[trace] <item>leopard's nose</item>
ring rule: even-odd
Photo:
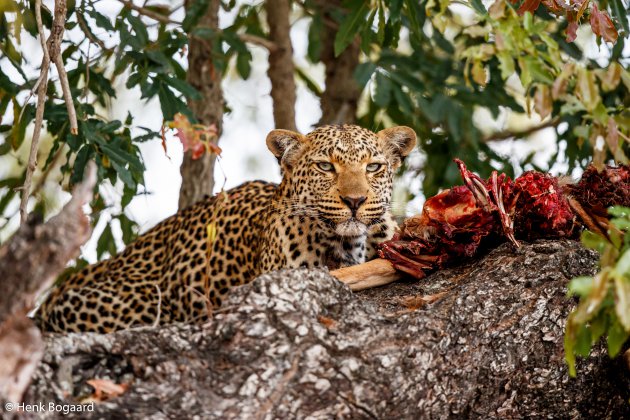
[[[353,214],[354,215],[361,205],[366,201],[367,197],[363,196],[355,197],[357,196],[340,196],[341,200],[350,208]]]

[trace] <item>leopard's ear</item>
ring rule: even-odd
[[[417,139],[415,131],[409,127],[403,126],[398,126],[379,131],[377,135],[382,141],[386,151],[390,154],[394,161],[394,166],[398,166],[404,158],[409,155],[416,145]]]
[[[269,133],[266,139],[266,143],[268,148],[276,157],[281,164],[285,164],[289,167],[291,167],[300,145],[306,143],[306,137],[299,133],[288,130],[280,129],[276,129]]]

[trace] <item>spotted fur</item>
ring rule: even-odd
[[[258,181],[250,182],[193,205],[158,224],[114,257],[87,267],[70,277],[50,294],[40,309],[37,319],[42,328],[55,331],[88,331],[109,332],[134,326],[180,322],[195,322],[207,319],[212,309],[220,306],[230,288],[247,283],[262,273],[283,268],[327,266],[331,269],[361,263],[375,256],[375,245],[392,236],[395,226],[389,211],[393,176],[401,161],[415,147],[416,134],[408,127],[396,127],[375,133],[356,126],[322,126],[305,136],[287,130],[273,130],[267,138],[267,145],[278,159],[283,173],[281,185]]]

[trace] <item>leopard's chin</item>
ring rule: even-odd
[[[368,231],[368,227],[363,223],[355,218],[351,218],[347,220],[336,225],[335,230],[336,234],[342,237],[360,237],[366,235]]]

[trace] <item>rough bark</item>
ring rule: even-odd
[[[44,224],[39,224],[31,217],[0,249],[0,279],[2,279],[2,293],[0,293],[0,400],[19,402],[43,353],[43,343],[39,331],[26,316],[27,312],[34,307],[35,298],[46,288],[50,287],[55,278],[65,267],[68,261],[77,257],[81,246],[89,239],[91,231],[89,221],[82,210],[82,206],[91,200],[93,187],[96,181],[96,167],[92,162],[87,168],[85,181],[75,188],[72,199],[65,205],[61,212]]]
[[[327,25],[322,26],[322,43],[321,60],[326,68],[325,89],[321,97],[322,116],[318,124],[353,124],[356,120],[357,106],[361,91],[354,77],[354,72],[359,62],[359,55],[360,51],[358,42],[353,42],[336,58],[334,54],[334,43],[336,32]],[[328,2],[323,6],[324,22],[333,22],[328,11],[341,7],[341,1]]]
[[[212,59],[212,48],[211,41],[197,37],[191,37],[189,44],[187,81],[199,91],[201,98],[197,100],[189,100],[188,104],[194,115],[201,124],[208,125],[216,125],[219,137],[222,131],[223,105],[223,96],[221,86],[221,72],[214,65]],[[182,177],[182,184],[180,189],[179,204],[180,209],[187,207],[205,197],[213,193],[215,154],[206,153],[196,160],[192,160],[192,151],[185,152],[180,170]],[[220,0],[210,0],[205,14],[198,21],[199,26],[207,27],[219,31],[218,13]],[[186,7],[190,6],[194,1],[186,0]]]
[[[266,0],[265,7],[270,32],[268,37],[276,46],[275,50],[270,50],[268,74],[271,82],[271,94],[273,102],[273,112],[275,127],[279,129],[297,130],[295,120],[296,87],[294,75],[293,50],[290,35],[290,19],[291,5],[289,0]]]
[[[96,405],[92,417],[113,418],[290,418],[507,418],[522,417],[583,418],[621,418],[630,416],[628,401],[630,381],[622,359],[610,360],[601,346],[587,359],[578,362],[578,378],[569,379],[563,357],[563,325],[575,301],[566,297],[566,282],[572,277],[594,272],[597,257],[573,241],[541,241],[514,251],[506,244],[479,261],[433,274],[420,282],[399,283],[354,294],[323,270],[293,270],[263,275],[254,282],[234,290],[222,310],[205,326],[175,326],[139,329],[107,335],[50,335],[47,339],[47,351],[28,394],[29,402],[74,402],[93,391],[85,381],[96,377],[130,385],[126,393]],[[43,414],[54,419],[54,412]]]

